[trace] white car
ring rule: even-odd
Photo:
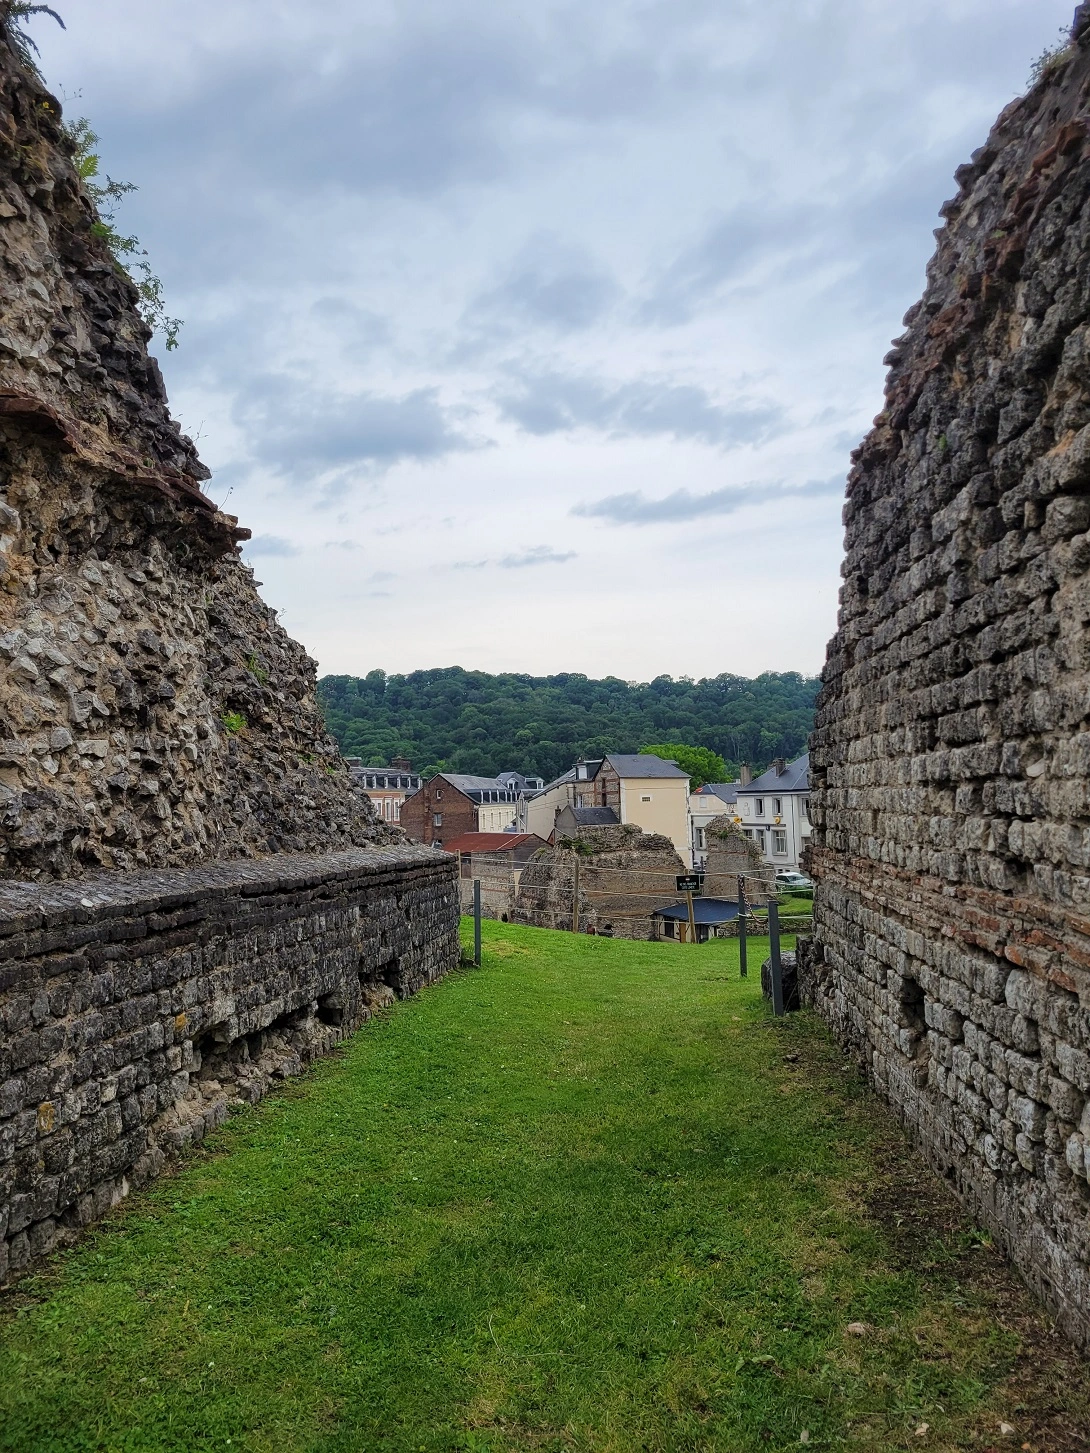
[[[787,870],[778,870],[775,875],[775,880],[778,887],[786,889],[813,889],[813,883],[809,877],[799,872]]]

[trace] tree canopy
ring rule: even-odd
[[[610,752],[637,753],[644,742],[688,743],[721,756],[727,780],[737,776],[742,761],[761,771],[778,755],[790,759],[803,753],[811,727],[818,679],[793,672],[764,674],[753,679],[726,674],[697,681],[663,675],[648,683],[627,682],[613,676],[598,680],[573,672],[541,677],[518,673],[489,674],[456,666],[389,675],[377,668],[364,677],[326,676],[318,684],[328,726],[346,755],[361,757],[367,764],[385,764],[394,756],[406,756],[425,774],[440,770],[492,775],[507,768],[552,779],[581,757],[594,758]]]
[[[674,743],[644,745],[640,750],[642,754],[650,754],[675,763],[689,774],[691,792],[710,782],[722,782],[735,779],[730,773],[721,755],[705,747],[697,747]]]

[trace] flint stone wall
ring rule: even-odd
[[[299,1072],[385,1005],[437,980],[460,961],[455,860],[428,849],[401,847],[294,855],[155,873],[110,874],[66,884],[0,884],[0,1283],[21,1272],[159,1172],[166,1159],[222,1122],[231,1106],[257,1101],[277,1078]]]
[[[838,633],[831,643],[811,746],[815,938],[799,952],[802,991],[851,1047],[924,1148],[1077,1341],[1090,1341],[1090,363],[1090,6],[1077,12],[1073,43],[1026,96],[1008,107],[971,163],[960,168],[924,293],[890,355],[885,408],[854,458],[845,510],[846,554]]]

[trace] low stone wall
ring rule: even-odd
[[[113,874],[62,884],[0,884],[0,1283],[16,1275],[157,1174],[167,1158],[221,1123],[232,1105],[257,1101],[275,1079],[296,1073],[367,1019],[373,1010],[436,980],[460,961],[455,861],[429,849],[401,846],[325,854],[294,854],[173,871]]]

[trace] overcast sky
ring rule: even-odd
[[[399,671],[438,665],[650,677],[820,668],[835,616],[847,456],[881,405],[882,357],[917,295],[954,168],[968,157],[1073,11],[1073,0],[426,0],[54,0],[68,26],[32,21],[48,83],[99,131],[105,171],[139,185],[118,220],[140,236],[184,326],[177,352],[159,352],[174,409],[214,473],[207,490],[255,533],[246,555],[286,625],[326,672]]]

